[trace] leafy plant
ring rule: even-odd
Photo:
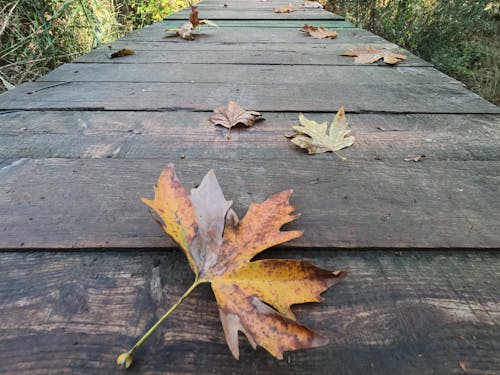
[[[386,0],[382,1],[372,0],[329,0],[328,9],[346,16],[357,25],[368,29],[403,47],[410,49],[413,53],[434,64],[442,71],[467,84],[470,88],[486,98],[496,103],[500,103],[500,39],[499,35],[500,25],[500,4],[487,0]]]

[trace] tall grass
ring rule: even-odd
[[[27,0],[0,0],[0,91],[26,81],[31,81],[53,69],[63,63],[67,62],[101,44],[112,41],[133,29],[160,19],[187,5],[186,0],[47,0],[43,1]]]
[[[330,0],[330,8],[334,11],[345,15],[359,26],[367,28],[395,43],[407,48],[419,56],[434,64],[437,68],[463,82],[471,89],[493,102],[500,103],[500,3],[486,0]]]

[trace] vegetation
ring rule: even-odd
[[[0,0],[0,91],[18,83],[33,80],[61,64],[72,60],[76,57],[89,51],[102,43],[112,41],[131,30],[160,19],[187,5],[186,0],[48,0],[44,1],[28,0]]]
[[[410,50],[417,55],[432,63],[440,70],[465,83],[469,88],[493,102],[500,103],[500,47],[499,23],[500,17],[500,4],[486,0],[330,0],[329,7],[335,12],[342,14],[359,26],[369,29],[389,40]]]
[[[347,17],[359,26],[367,28],[395,43],[404,47],[433,64],[442,71],[467,84],[471,89],[493,102],[500,103],[500,37],[499,33],[500,7],[497,2],[482,0],[328,0],[330,9]],[[160,19],[188,5],[186,0],[48,0],[44,1],[28,0],[0,0],[0,91],[21,82],[33,80],[63,63],[67,62],[99,45],[116,39],[131,30]]]

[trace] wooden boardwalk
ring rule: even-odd
[[[116,355],[126,350],[183,293],[193,279],[185,259],[150,217],[139,197],[151,197],[153,184],[167,162],[172,161],[186,188],[194,187],[208,170],[214,168],[226,196],[241,215],[251,201],[261,201],[278,190],[294,188],[293,203],[303,215],[288,228],[305,229],[305,235],[265,255],[293,258],[307,258],[324,267],[350,271],[347,280],[325,293],[324,303],[296,308],[299,320],[329,336],[329,346],[290,353],[279,363],[261,349],[255,351],[241,339],[241,361],[234,360],[227,349],[213,296],[207,286],[196,291],[138,354],[132,373],[263,374],[500,374],[500,252],[500,166],[500,110],[414,55],[396,67],[352,64],[352,58],[338,56],[347,49],[369,44],[399,50],[397,46],[330,13],[315,9],[301,9],[289,14],[273,14],[272,9],[290,3],[282,0],[207,0],[200,5],[200,17],[215,21],[220,28],[203,28],[192,42],[165,36],[164,29],[180,26],[189,16],[186,10],[112,43],[112,49],[132,48],[136,55],[111,60],[106,45],[70,64],[65,64],[34,83],[25,84],[0,96],[0,250],[0,374],[114,374]],[[286,139],[301,112],[318,121],[330,120],[343,104],[357,142],[341,152],[347,162],[331,154],[307,155]],[[223,130],[208,124],[209,112],[231,100],[263,113],[265,120],[248,129],[233,129],[230,141]],[[298,31],[304,23],[327,26],[339,32],[336,40],[315,40]],[[404,161],[418,154],[427,156],[420,162]]]

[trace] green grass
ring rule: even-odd
[[[389,40],[408,49],[417,55],[434,64],[438,69],[463,82],[472,90],[496,104],[500,104],[500,7],[497,3],[485,0],[330,0],[329,8],[335,12],[343,14],[358,26],[367,28]]]
[[[112,41],[131,30],[160,19],[188,5],[185,0],[48,0],[44,1],[26,0],[0,0],[0,91],[23,82],[31,81],[44,74],[101,44]]]

